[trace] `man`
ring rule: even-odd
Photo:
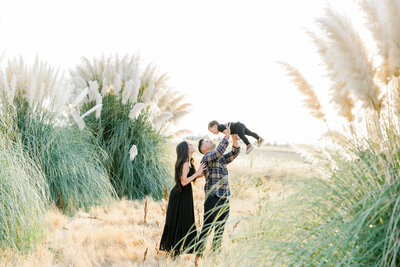
[[[230,207],[229,206],[229,197],[231,193],[229,185],[227,164],[231,163],[239,154],[240,150],[237,135],[232,135],[233,142],[232,151],[225,154],[224,153],[229,144],[230,134],[230,124],[229,124],[224,138],[217,147],[212,141],[201,139],[199,142],[199,151],[204,155],[201,161],[205,163],[204,176],[206,180],[205,187],[204,187],[206,196],[204,206],[204,222],[196,249],[197,253],[196,261],[199,256],[202,256],[208,236],[215,226],[215,231],[213,241],[213,251],[215,252],[220,249],[225,224],[229,216]]]

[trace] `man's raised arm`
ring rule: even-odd
[[[222,140],[218,146],[215,151],[207,153],[205,155],[202,160],[204,162],[211,162],[216,160],[220,158],[224,153],[227,147],[228,147],[230,135],[230,125],[229,123],[226,130],[224,139]]]
[[[238,137],[235,133],[235,135],[232,135],[233,144],[232,145],[232,151],[224,155],[223,155],[227,164],[231,163],[239,154],[240,152],[240,147],[238,143]]]

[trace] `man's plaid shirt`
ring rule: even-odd
[[[204,189],[207,197],[208,194],[215,195],[221,198],[229,197],[231,193],[229,185],[227,164],[231,162],[238,156],[240,151],[240,147],[232,147],[232,151],[228,153],[224,154],[225,151],[228,146],[229,142],[224,138],[218,146],[215,151],[206,153],[203,157],[201,161],[205,163],[205,168],[204,173],[206,181]]]

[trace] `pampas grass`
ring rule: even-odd
[[[95,82],[102,87],[100,90],[102,97],[111,94],[117,96],[123,105],[128,104],[135,104],[139,101],[145,104],[152,112],[156,116],[166,112],[171,112],[174,117],[170,118],[174,121],[175,111],[181,113],[184,111],[188,112],[190,104],[186,103],[182,103],[184,97],[168,87],[166,74],[160,75],[156,66],[149,64],[142,73],[140,68],[141,62],[139,55],[134,55],[130,57],[126,55],[121,59],[117,55],[114,57],[107,57],[103,56],[99,59],[95,58],[92,62],[86,58],[82,59],[82,64],[75,69],[70,71],[75,89],[73,90],[75,95],[79,95],[89,84]],[[81,105],[91,101],[91,99],[85,99]],[[158,104],[162,100],[162,105]]]
[[[400,233],[399,192],[398,179],[399,165],[399,108],[398,90],[399,60],[398,32],[400,4],[395,1],[384,1],[360,1],[370,33],[376,42],[377,51],[368,51],[356,29],[350,20],[328,8],[325,16],[317,20],[323,35],[311,34],[324,63],[328,76],[332,81],[331,98],[342,116],[346,117],[352,123],[348,125],[348,135],[329,131],[328,136],[334,144],[333,148],[324,147],[317,151],[319,167],[328,179],[321,179],[306,185],[303,191],[279,208],[284,211],[295,210],[293,217],[297,220],[278,224],[277,232],[292,232],[285,238],[269,235],[265,244],[272,252],[271,263],[278,265],[349,266],[396,266],[400,264],[400,248],[398,244]],[[354,116],[356,110],[366,118],[355,127]],[[380,55],[380,60],[375,62],[374,54]],[[306,191],[307,199],[303,199]],[[359,110],[352,108],[359,106]]]
[[[126,196],[130,199],[141,198],[149,194],[156,198],[162,198],[164,184],[168,184],[168,173],[164,160],[164,148],[166,141],[165,133],[167,132],[169,123],[174,121],[173,112],[166,111],[167,107],[160,107],[157,101],[163,96],[169,100],[165,102],[168,108],[179,106],[179,118],[187,111],[189,104],[181,104],[183,98],[166,97],[165,94],[171,96],[177,93],[166,87],[166,75],[159,75],[156,66],[148,65],[143,74],[140,69],[140,61],[138,56],[124,56],[121,60],[117,55],[113,57],[95,59],[91,62],[86,58],[76,69],[71,71],[72,80],[75,86],[73,90],[79,102],[76,106],[77,110],[84,113],[81,118],[86,126],[93,132],[98,142],[108,154],[110,159],[109,168],[109,174],[112,178],[113,184],[120,197]],[[99,116],[84,116],[101,103],[102,107]],[[77,125],[83,125],[79,118],[76,118]],[[96,96],[102,100],[96,100]],[[81,102],[81,95],[84,95]]]
[[[173,117],[172,113],[168,112],[164,112],[166,113],[163,113],[154,118],[153,123],[153,125],[155,129],[159,130],[164,123]]]
[[[56,116],[61,118],[64,117],[65,108],[70,96],[71,92],[69,85],[63,79],[55,69],[37,58],[33,66],[27,66],[21,58],[18,60],[16,59],[9,61],[7,66],[0,76],[0,90],[3,96],[11,103],[15,100],[24,99],[28,102],[31,109],[37,111],[44,111],[49,112]]]
[[[81,208],[86,209],[92,205],[108,204],[114,199],[115,195],[104,165],[106,154],[99,148],[90,132],[86,131],[81,132],[74,126],[72,127],[67,115],[68,109],[71,109],[70,115],[77,121],[80,129],[84,129],[84,123],[75,108],[86,96],[88,89],[77,98],[70,102],[71,91],[69,85],[59,77],[57,72],[46,64],[37,60],[32,67],[26,66],[22,59],[18,61],[10,61],[8,66],[2,73],[5,78],[0,83],[0,91],[2,95],[2,114],[11,117],[11,122],[16,130],[15,142],[20,142],[23,148],[33,161],[44,173],[50,190],[48,198],[64,211],[72,213]],[[15,85],[12,98],[7,88],[10,83]]]
[[[326,121],[325,115],[321,109],[321,105],[312,87],[300,73],[299,71],[292,66],[286,63],[281,62],[280,64],[285,68],[288,74],[292,79],[293,82],[301,93],[305,96],[305,106],[309,109],[311,113],[315,118],[320,119],[324,121]]]
[[[61,207],[58,203],[63,203],[62,207],[63,211],[72,213],[80,209],[86,209],[93,205],[101,205],[110,203],[115,198],[115,193],[106,170],[104,163],[107,157],[105,153],[95,144],[95,140],[88,131],[82,131],[75,127],[67,126],[55,126],[54,119],[47,114],[33,113],[29,110],[24,111],[22,107],[18,107],[15,116],[15,122],[19,130],[22,143],[24,147],[36,164],[42,168],[46,176],[47,182],[50,188],[50,201],[54,202]]]
[[[131,160],[133,161],[135,157],[136,157],[138,153],[137,149],[138,148],[134,145],[133,144],[130,150],[130,160]]]
[[[136,103],[130,111],[129,116],[130,119],[133,120],[137,119],[137,118],[140,114],[141,111],[145,108],[145,104],[143,103]]]
[[[332,79],[337,85],[341,85],[341,87],[336,86],[337,94],[343,95],[350,90],[354,96],[362,104],[363,108],[372,108],[378,112],[381,110],[381,101],[379,88],[374,81],[376,71],[371,61],[367,50],[361,38],[349,19],[344,16],[340,15],[331,8],[327,8],[325,16],[317,20],[322,31],[326,33],[326,38],[328,42],[326,53],[321,55],[325,60],[330,61],[330,71]]]

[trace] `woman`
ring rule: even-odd
[[[194,166],[194,161],[192,157],[195,149],[192,145],[185,141],[179,143],[176,149],[177,153],[177,159],[175,165],[175,185],[170,193],[165,225],[160,244],[160,250],[171,252],[175,256],[179,254],[184,250],[188,253],[194,253],[194,248],[197,236],[197,230],[195,224],[195,220],[192,189],[191,182],[197,178],[203,176],[204,163],[200,164],[197,172]]]

